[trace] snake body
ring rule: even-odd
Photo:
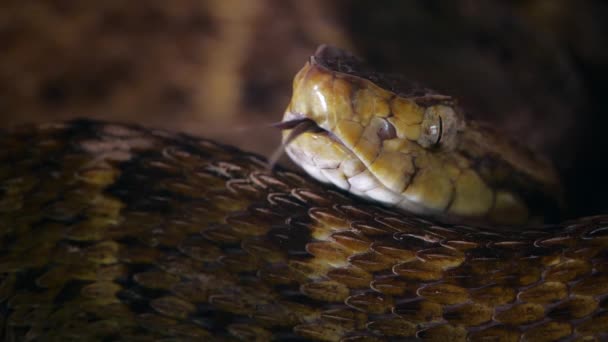
[[[332,341],[405,339],[417,337],[432,340],[590,340],[607,338],[608,325],[607,215],[524,230],[440,224],[348,197],[302,175],[279,169],[268,173],[264,158],[206,140],[133,126],[89,121],[75,121],[61,124],[29,126],[1,136],[0,169],[0,335],[4,341],[122,340],[127,341],[314,339]]]
[[[558,224],[523,227],[508,224],[487,226],[442,223],[426,213],[509,222],[509,216],[495,212],[496,205],[474,210],[456,198],[480,191],[465,188],[471,184],[486,184],[493,204],[500,195],[514,205],[517,222],[535,215],[529,198],[556,198],[558,193],[549,168],[542,161],[509,152],[490,159],[504,161],[492,173],[476,164],[465,164],[469,155],[461,155],[460,173],[475,172],[475,176],[454,177],[447,193],[451,204],[436,205],[447,198],[430,194],[421,201],[404,207],[423,210],[411,214],[366,202],[297,173],[279,168],[269,172],[264,158],[204,139],[131,125],[82,120],[63,123],[26,126],[0,135],[0,339],[7,341],[103,341],[272,340],[378,341],[420,339],[444,341],[484,340],[501,341],[601,340],[608,338],[608,216],[601,215]],[[447,164],[454,162],[444,153],[464,151],[458,133],[476,132],[474,124],[466,126],[444,115],[458,115],[450,97],[436,95],[411,102],[399,100],[368,80],[339,71],[338,66],[319,65],[316,77],[346,78],[360,92],[369,92],[359,104],[384,96],[400,102],[401,110],[391,109],[392,117],[411,121],[407,130],[383,129],[390,118],[371,118],[360,127],[374,126],[375,137],[405,137],[413,163],[420,170],[406,179],[395,176],[394,182],[410,183],[409,189],[436,182],[436,172],[420,163],[427,156],[426,165]],[[286,147],[292,157],[302,156],[310,142],[318,140],[342,156],[362,155],[357,147],[343,148],[348,137],[315,120],[318,129],[301,134]],[[316,103],[296,98],[306,94],[296,90],[286,115],[287,121],[308,112],[297,106]],[[434,126],[438,116],[455,135],[444,137],[440,147]],[[533,196],[508,191],[524,186],[535,191]],[[309,166],[307,170],[323,181],[328,176]],[[322,82],[297,83],[296,87],[321,86]],[[373,163],[360,158],[366,170],[374,170]],[[328,129],[337,134],[327,143]],[[426,181],[416,177],[427,172]]]

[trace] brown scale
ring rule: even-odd
[[[608,218],[602,215],[545,227],[486,229],[473,226],[445,225],[366,203],[333,190],[303,175],[281,170],[267,171],[265,159],[202,139],[130,126],[89,121],[75,121],[67,123],[25,127],[0,135],[0,340],[127,340],[131,341],[180,340],[260,340],[298,338],[331,341],[380,341],[415,338],[459,341],[470,340],[602,340],[608,338],[608,276],[605,228]]]

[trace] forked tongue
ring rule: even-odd
[[[288,129],[292,129],[292,130],[284,141],[277,148],[272,154],[269,159],[269,169],[272,170],[281,156],[284,152],[286,147],[294,140],[300,135],[306,132],[313,132],[321,130],[313,120],[306,118],[302,119],[297,119],[288,121],[284,121],[272,124],[272,126],[278,128],[282,130]]]

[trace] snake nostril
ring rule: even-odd
[[[395,127],[390,122],[385,119],[383,121],[383,125],[379,128],[377,133],[379,138],[382,140],[388,140],[396,138],[397,136]]]

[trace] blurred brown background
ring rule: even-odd
[[[458,96],[469,115],[492,121],[528,144],[551,155],[563,175],[573,216],[607,210],[608,171],[606,131],[608,102],[604,84],[608,74],[608,6],[601,1],[535,0],[521,1],[433,1],[429,0],[395,1],[198,0],[100,1],[56,0],[36,1],[2,0],[0,8],[0,128],[26,122],[39,122],[85,117],[138,123],[210,137],[267,155],[278,145],[279,133],[264,125],[279,120],[289,99],[291,79],[318,44],[328,43],[351,49],[384,71],[400,72],[431,87]]]

